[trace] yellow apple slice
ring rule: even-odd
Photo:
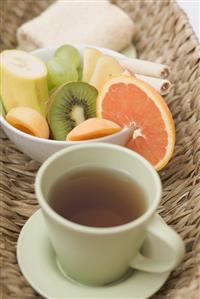
[[[117,60],[112,57],[108,55],[102,55],[98,60],[94,71],[93,74],[89,83],[97,88],[98,91],[100,92],[105,83],[114,76],[118,76],[121,75],[124,70]]]
[[[83,63],[83,76],[82,80],[85,82],[89,83],[89,82],[91,78],[93,73],[96,66],[96,64],[99,58],[103,55],[101,51],[100,51],[95,48],[86,48],[84,52]]]
[[[8,123],[10,124],[14,127],[28,134],[38,137],[48,139],[49,137],[49,129],[48,124],[46,120],[42,115],[42,114],[35,110],[31,108],[27,107],[15,107],[10,110],[5,117]]]

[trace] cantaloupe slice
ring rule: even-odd
[[[121,130],[121,127],[113,122],[105,119],[97,118],[90,118],[74,128],[67,136],[66,140],[69,141],[77,141],[93,139],[103,137],[117,132]]]
[[[84,52],[83,63],[83,75],[82,80],[85,82],[89,83],[89,82],[91,78],[93,73],[96,66],[96,64],[100,56],[101,57],[103,55],[101,51],[100,51],[95,48],[86,48]]]
[[[112,57],[108,55],[102,55],[98,60],[94,71],[90,81],[89,83],[97,88],[98,91],[100,92],[105,83],[114,76],[118,76],[121,75],[124,70],[117,60]]]
[[[13,108],[7,113],[6,118],[7,122],[11,124],[14,127],[28,134],[38,137],[48,139],[49,135],[49,129],[48,124],[46,120],[41,113],[31,108],[27,107],[16,107],[14,108]]]

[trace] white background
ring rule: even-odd
[[[189,18],[191,24],[195,32],[199,39],[200,41],[200,0],[177,0],[178,3],[183,9],[187,14]]]

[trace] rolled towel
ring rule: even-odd
[[[54,46],[58,46],[65,43],[79,43],[104,47],[112,49],[116,51],[120,51],[128,46],[131,42],[135,32],[135,28],[134,24],[128,15],[119,8],[106,0],[97,1],[91,0],[74,0],[68,1],[58,0],[39,16],[24,24],[18,29],[17,34],[19,48],[29,51],[37,48]]]

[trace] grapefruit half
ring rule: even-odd
[[[138,78],[123,75],[118,77],[113,78],[106,83],[103,88],[97,99],[97,116],[110,120],[122,127],[133,125],[135,129],[132,137],[129,141],[126,146],[143,156],[145,158],[158,170],[164,167],[168,162],[173,154],[175,142],[175,130],[173,118],[165,101],[156,90],[146,83]]]

